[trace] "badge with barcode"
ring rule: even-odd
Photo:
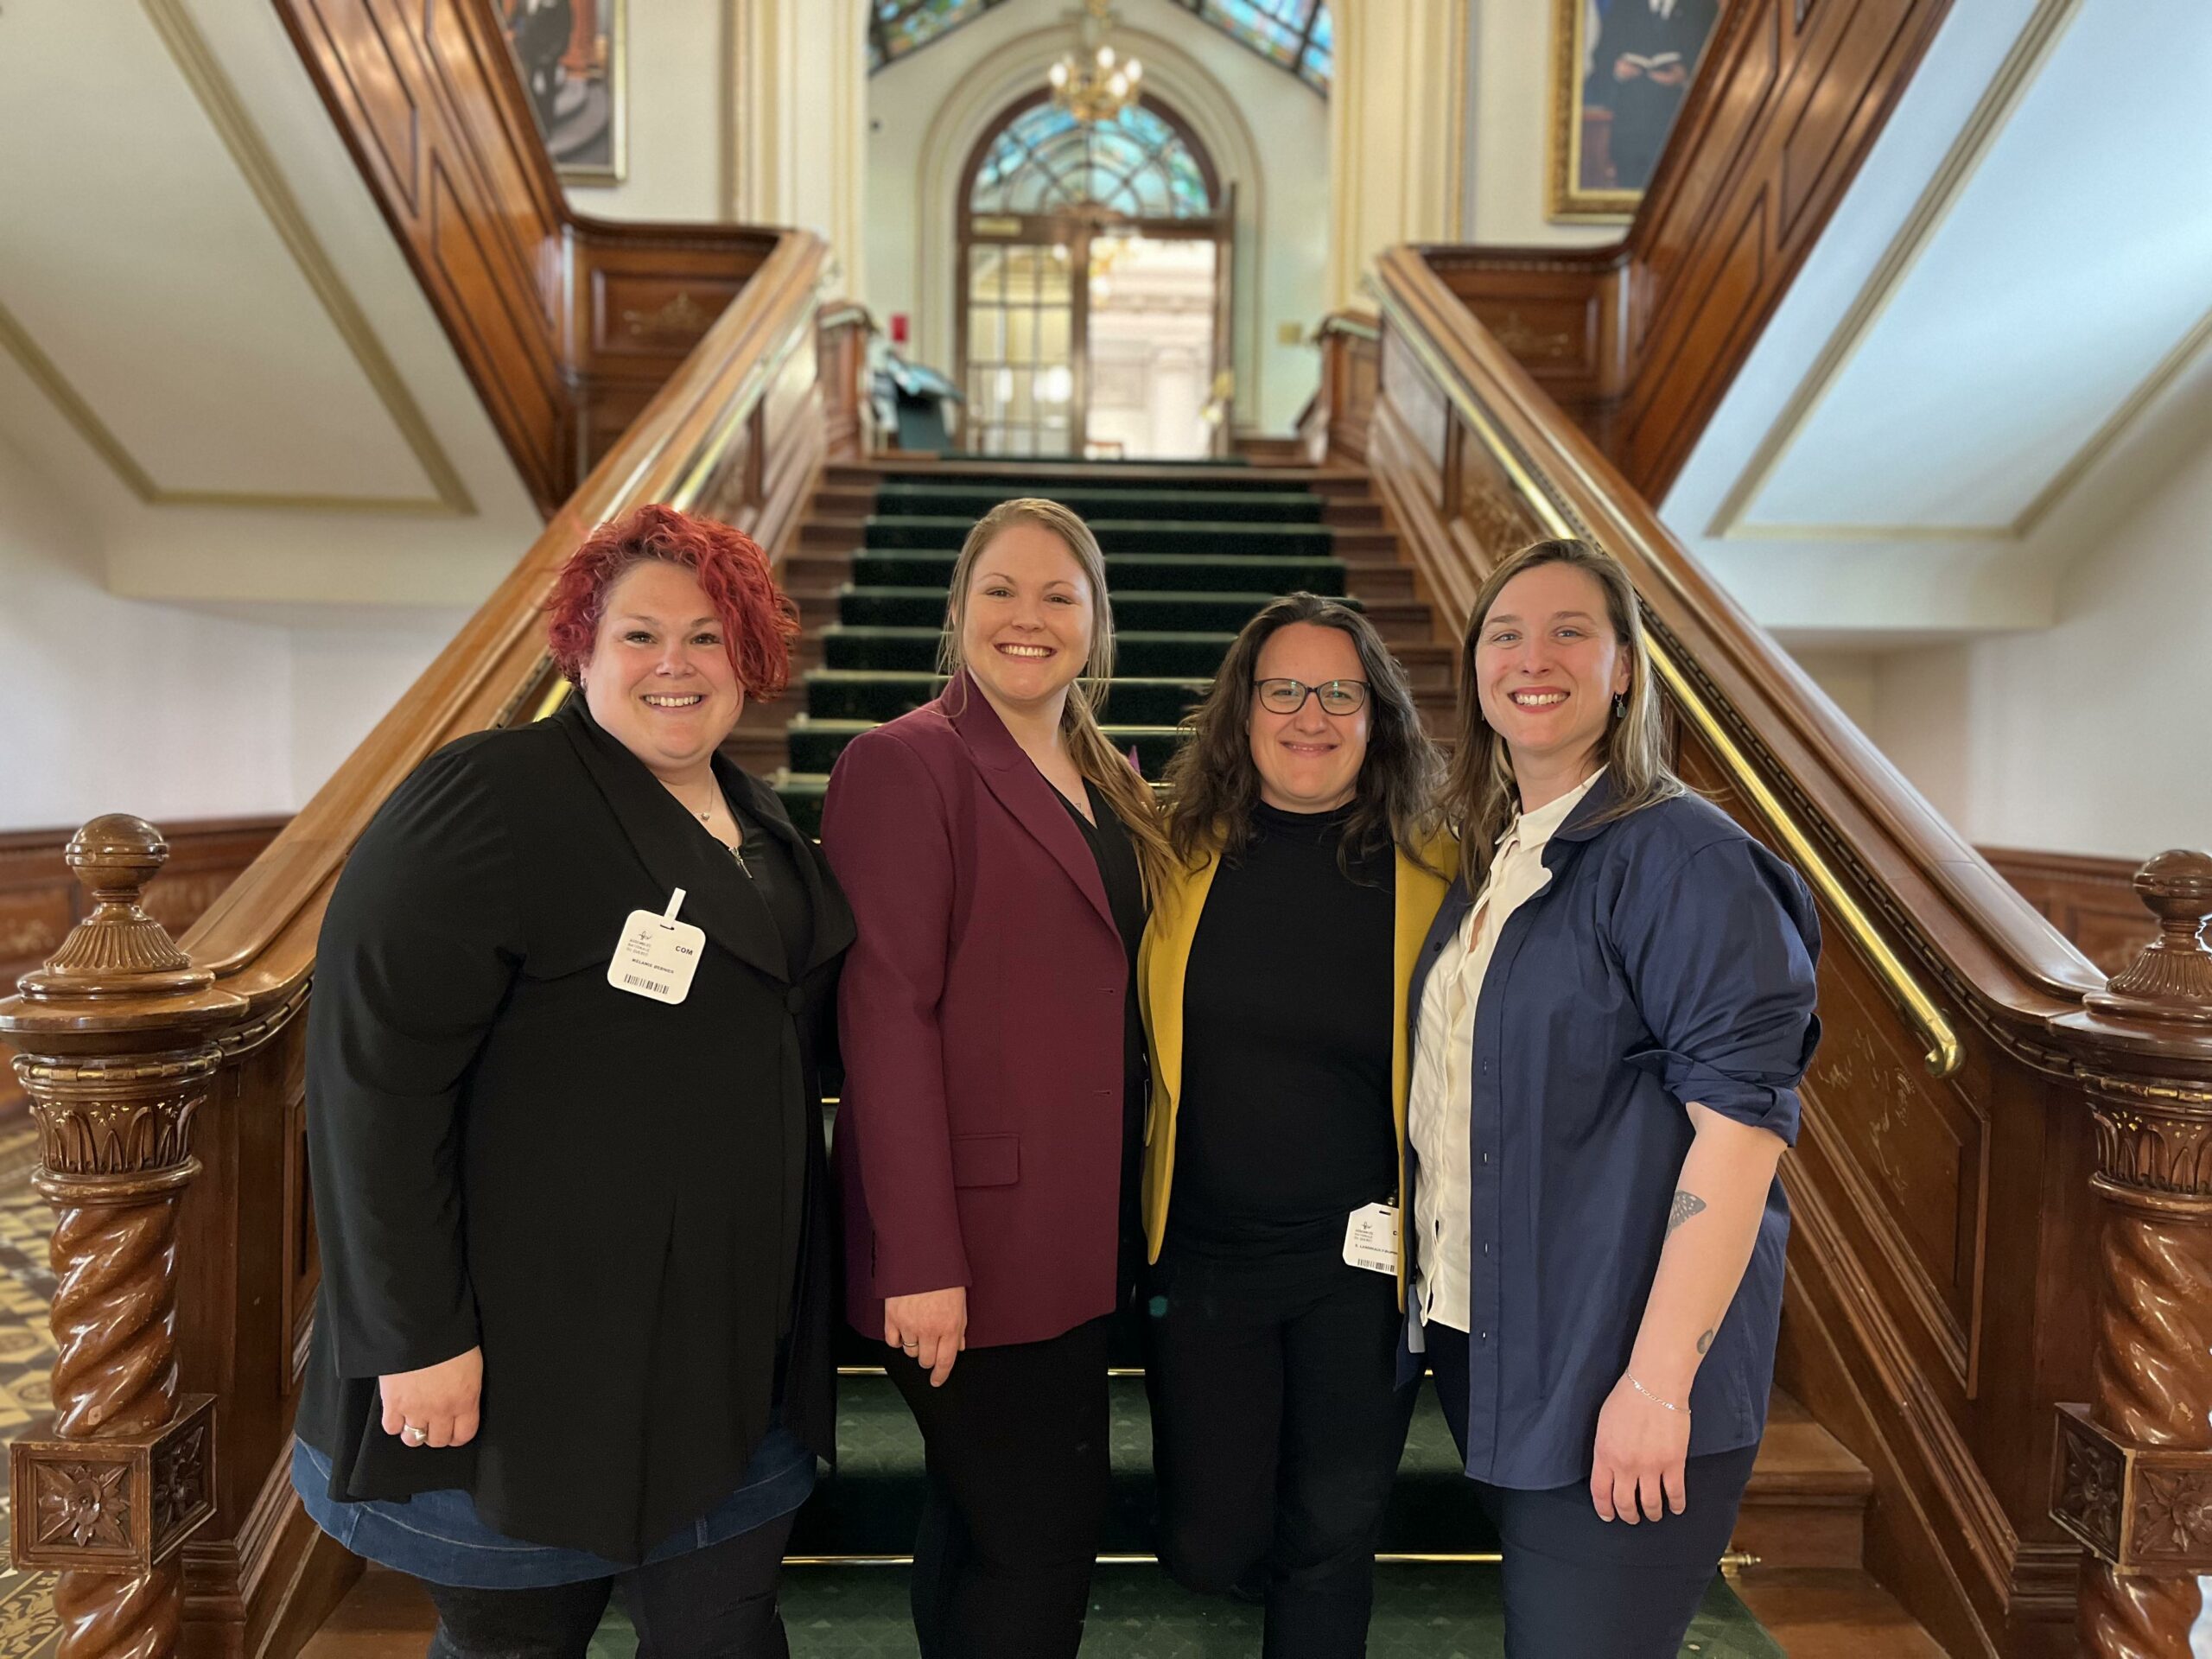
[[[615,988],[668,1004],[680,1004],[687,998],[706,938],[702,928],[674,919],[687,892],[678,887],[664,912],[658,914],[641,909],[631,912],[608,967],[607,982]]]
[[[1350,1213],[1342,1259],[1355,1268],[1395,1275],[1398,1270],[1398,1212],[1395,1205],[1375,1202]]]

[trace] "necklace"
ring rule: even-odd
[[[721,842],[736,861],[741,872],[750,880],[753,875],[742,849],[742,826],[736,823],[734,812],[732,816],[733,824],[739,831],[740,840],[737,844]],[[721,799],[719,785],[710,779],[710,793],[707,808],[703,810],[692,810],[703,828],[709,826],[715,804]]]

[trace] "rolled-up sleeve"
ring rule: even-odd
[[[1629,1063],[1655,1076],[1679,1103],[1698,1104],[1795,1144],[1802,1110],[1798,1088],[1818,1040],[1815,975],[1821,934],[1811,895],[1796,873],[1757,842],[1745,839],[1714,842],[1691,854],[1662,880],[1632,881],[1617,912],[1617,938],[1625,970],[1654,1043],[1629,1055]]]

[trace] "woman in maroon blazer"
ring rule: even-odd
[[[1148,788],[1100,733],[1094,709],[1111,672],[1113,640],[1102,551],[1083,520],[1055,502],[1020,499],[995,508],[969,533],[951,577],[941,697],[854,741],[839,758],[824,805],[822,841],[860,928],[840,993],[846,1082],[834,1148],[846,1205],[848,1318],[890,1347],[887,1369],[913,1411],[926,1443],[930,1497],[916,1550],[912,1605],[924,1659],[1057,1659],[1077,1653],[1108,1499],[1107,1325],[1134,1268],[1145,1066],[1132,979],[1148,889],[1166,854]]]

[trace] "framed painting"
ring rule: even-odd
[[[563,181],[596,185],[620,184],[626,175],[626,0],[494,0],[495,9],[552,159]]]
[[[1720,10],[1721,0],[1555,0],[1553,45],[1553,99],[1547,213],[1554,221],[1623,221],[1631,217],[1655,170]]]

